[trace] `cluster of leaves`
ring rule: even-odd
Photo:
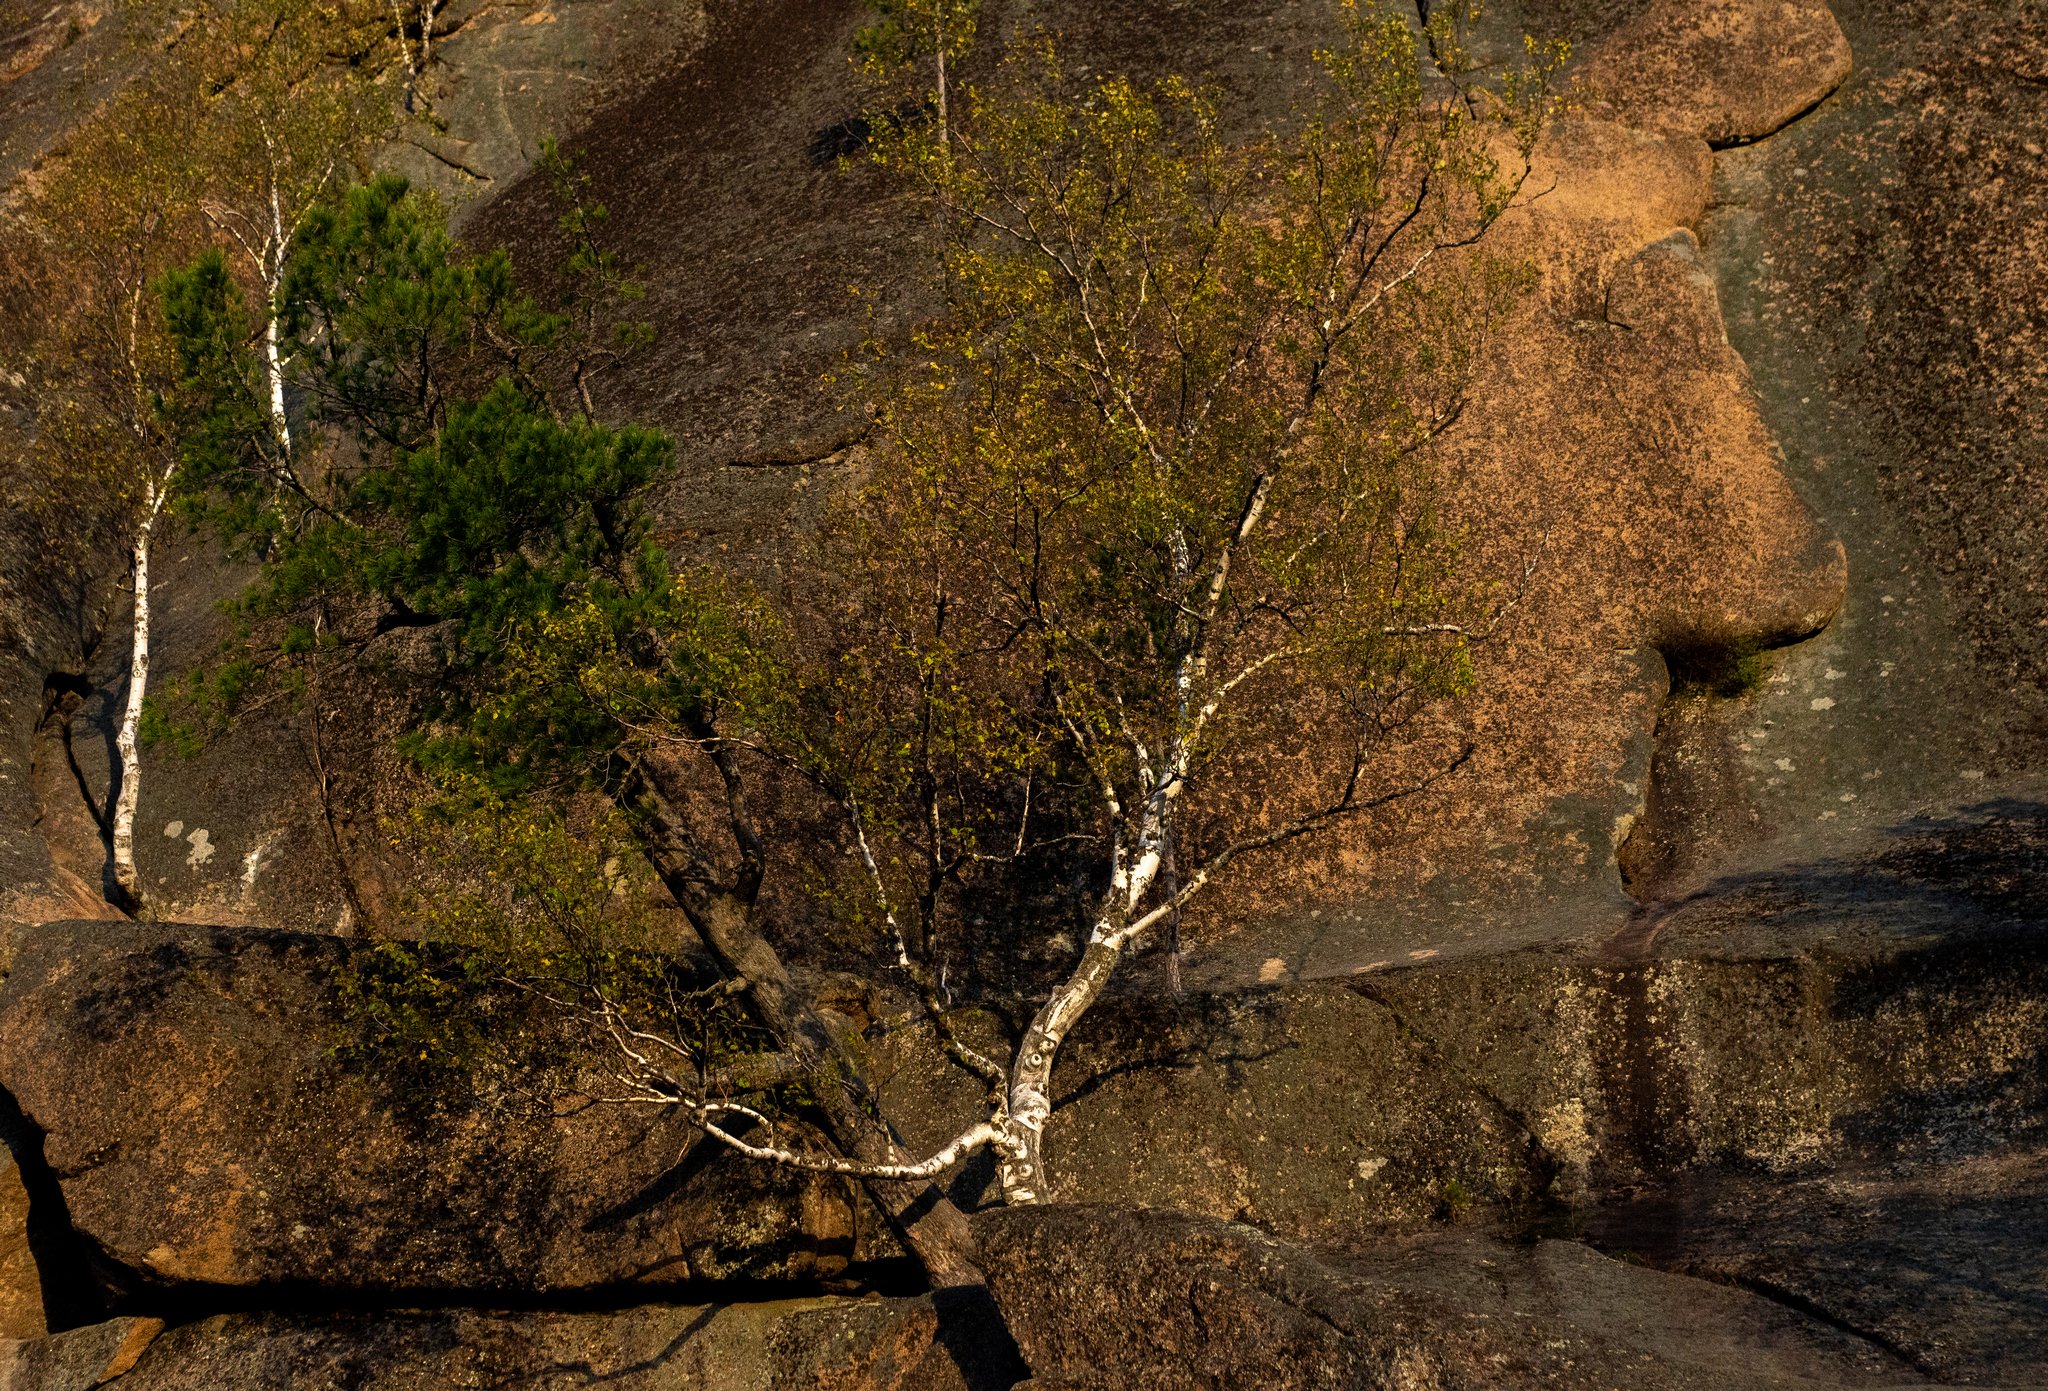
[[[890,855],[888,896],[934,917],[946,892],[968,899],[960,927],[989,912],[987,870],[1006,862],[1041,878],[1051,847],[1106,847],[1178,742],[1193,742],[1185,787],[1217,760],[1298,744],[1306,711],[1328,738],[1323,762],[1341,781],[1377,741],[1435,701],[1465,692],[1488,595],[1460,569],[1461,536],[1443,521],[1438,437],[1457,419],[1487,335],[1531,283],[1528,268],[1474,250],[1519,189],[1562,53],[1533,49],[1528,67],[1487,86],[1427,92],[1424,50],[1455,84],[1468,77],[1454,16],[1441,6],[1421,42],[1394,7],[1346,3],[1341,43],[1321,56],[1322,92],[1289,132],[1228,132],[1216,96],[1188,81],[1071,76],[1045,38],[1017,43],[984,82],[956,86],[950,128],[900,122],[876,138],[871,155],[943,206],[946,308],[904,350],[877,342],[863,387],[878,418],[868,488],[826,541],[834,589],[816,600],[839,659],[808,682],[827,707],[816,742]],[[1195,797],[1178,815],[1209,830],[1210,851],[1285,819],[1287,797],[1265,797],[1264,823]],[[1301,808],[1339,795],[1326,787],[1295,794]]]
[[[177,388],[166,398],[184,450],[179,507],[190,520],[213,527],[232,552],[263,559],[262,578],[240,603],[258,657],[222,667],[208,690],[187,692],[192,707],[229,716],[249,682],[248,660],[267,666],[327,645],[346,644],[358,656],[369,641],[395,629],[432,629],[445,716],[462,714],[460,673],[489,669],[529,617],[580,600],[630,609],[664,584],[665,563],[650,541],[640,494],[671,465],[672,445],[657,430],[604,427],[584,410],[591,365],[576,328],[588,305],[545,306],[519,286],[504,252],[464,255],[451,240],[440,207],[398,177],[360,183],[310,215],[294,243],[282,294],[283,360],[314,442],[281,455],[263,396],[262,366],[250,349],[252,311],[215,253],[163,279],[164,313],[178,351]],[[588,272],[607,282],[619,273],[608,260]],[[586,227],[593,213],[582,207],[569,213]]]

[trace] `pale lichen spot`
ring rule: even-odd
[[[163,829],[163,834],[166,838],[177,839],[183,834],[184,824],[181,819],[175,819],[167,822]]]
[[[1835,702],[1831,697],[1816,697],[1810,703],[1810,708],[1815,711],[1824,711],[1834,708]]]
[[[192,848],[186,860],[189,869],[199,869],[213,857],[216,847],[211,843],[209,830],[199,827],[185,837]]]
[[[1280,957],[1272,957],[1263,962],[1259,970],[1258,979],[1263,983],[1278,981],[1286,971],[1286,961]]]
[[[1555,1107],[1548,1109],[1538,1117],[1537,1132],[1548,1149],[1581,1168],[1590,1164],[1596,1148],[1590,1133],[1589,1119],[1583,1100],[1574,1096]]]

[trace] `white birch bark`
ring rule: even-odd
[[[139,727],[145,699],[150,661],[150,564],[154,530],[167,492],[153,479],[147,492],[133,547],[134,589],[131,655],[127,700],[117,734],[116,746],[120,764],[120,784],[112,821],[112,851],[116,881],[132,900],[139,897],[134,852],[134,823],[140,795]]]
[[[1133,921],[1133,913],[1151,889],[1161,864],[1160,841],[1165,809],[1177,790],[1186,752],[1178,747],[1168,766],[1148,792],[1142,815],[1136,862],[1128,863],[1121,845],[1112,851],[1114,865],[1110,888],[1079,964],[1034,1016],[1013,1062],[998,1174],[1006,1204],[1021,1205],[1050,1201],[1042,1152],[1043,1129],[1051,1114],[1051,1083],[1058,1052],[1074,1026],[1100,996],[1134,938],[1158,913]]]
[[[284,372],[281,355],[280,293],[289,242],[276,178],[273,173],[270,192],[271,234],[263,267],[266,299],[264,352],[272,421],[283,467],[289,470],[292,451],[292,442],[285,404]]]

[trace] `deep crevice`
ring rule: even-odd
[[[812,1280],[690,1279],[617,1283],[551,1291],[512,1286],[384,1288],[333,1285],[311,1280],[274,1281],[245,1285],[153,1280],[124,1270],[126,1289],[107,1302],[103,1314],[155,1317],[178,1324],[222,1314],[366,1314],[465,1311],[508,1313],[608,1313],[652,1305],[739,1305],[818,1297],[913,1296],[931,1293],[919,1267],[907,1257],[863,1264],[856,1277]]]
[[[1729,801],[1728,783],[1741,774],[1726,757],[1704,757],[1696,739],[1730,703],[1750,699],[1768,680],[1771,656],[1812,639],[1825,629],[1825,623],[1808,632],[1728,641],[1679,639],[1654,646],[1668,673],[1668,684],[1657,713],[1639,809],[1615,852],[1621,887],[1640,909],[1609,945],[1611,954],[1638,956],[1646,952],[1668,907],[1671,890],[1703,870],[1700,808]]]
[[[1946,1380],[1945,1373],[1910,1349],[1879,1332],[1858,1326],[1811,1299],[1762,1277],[1730,1275],[1725,1282],[1750,1292],[1843,1334],[1868,1344],[1933,1382]]]
[[[1735,136],[1707,141],[1709,148],[1716,153],[1749,147],[1771,139],[1811,116],[1839,92],[1853,74],[1845,74],[1842,80],[1808,104],[1771,129],[1760,134]]]
[[[112,1313],[108,1273],[93,1243],[75,1228],[59,1181],[44,1156],[45,1133],[26,1115],[10,1091],[0,1087],[0,1137],[11,1154],[28,1199],[27,1237],[41,1288],[46,1325],[53,1334],[100,1321]]]

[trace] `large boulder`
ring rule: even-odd
[[[1113,994],[1078,1026],[1060,1057],[1045,1151],[1054,1196],[1236,1217],[1295,1240],[1356,1239],[1401,1223],[1548,1201],[1583,1210],[1612,1193],[1722,1169],[1789,1175],[2037,1140],[2048,1096],[2048,940],[2039,932],[2048,814],[2021,821],[1985,814],[1900,829],[1859,855],[1734,877],[1615,938],[1590,938],[1579,945],[1374,968],[1341,980],[1172,999]],[[886,1098],[920,1144],[954,1133],[976,1095],[927,1043],[906,1032],[883,1046],[896,1065]]]
[[[621,1391],[919,1391],[967,1391],[981,1365],[970,1349],[956,1362],[931,1300],[811,1298],[747,1304],[652,1306],[600,1313],[498,1313],[476,1312],[232,1314],[200,1319],[163,1332],[127,1319],[34,1343],[0,1343],[0,1387],[8,1391],[89,1391],[118,1375],[121,1391],[238,1391],[290,1387],[298,1391],[438,1391],[452,1387],[530,1387],[543,1391],[601,1385]]]
[[[351,947],[337,938],[265,930],[81,923],[44,926],[22,943],[0,999],[0,1078],[42,1140],[42,1160],[58,1181],[71,1223],[115,1282],[404,1291],[561,1291],[739,1281],[811,1281],[835,1275],[865,1253],[845,1184],[754,1165],[721,1149],[698,1150],[694,1134],[675,1117],[599,1106],[560,1116],[532,1107],[486,1105],[464,1086],[418,1094],[392,1090],[337,1055],[352,1036],[334,989]]]
[[[1717,145],[1743,143],[1772,134],[1834,92],[1853,65],[1850,45],[1824,0],[1658,0],[1596,45],[1578,71],[1589,87],[1633,123],[1681,130]]]
[[[1914,1370],[1883,1349],[1745,1291],[1628,1265],[1564,1241],[1518,1245],[1454,1233],[1386,1243],[1363,1255],[1305,1251],[1246,1227],[1170,1213],[1058,1206],[1009,1210],[975,1219],[992,1292],[1038,1385],[1082,1391],[1364,1391],[1447,1391],[1451,1388],[1658,1388],[1662,1391],[1733,1391],[1737,1388],[1879,1387],[1914,1378]]]

